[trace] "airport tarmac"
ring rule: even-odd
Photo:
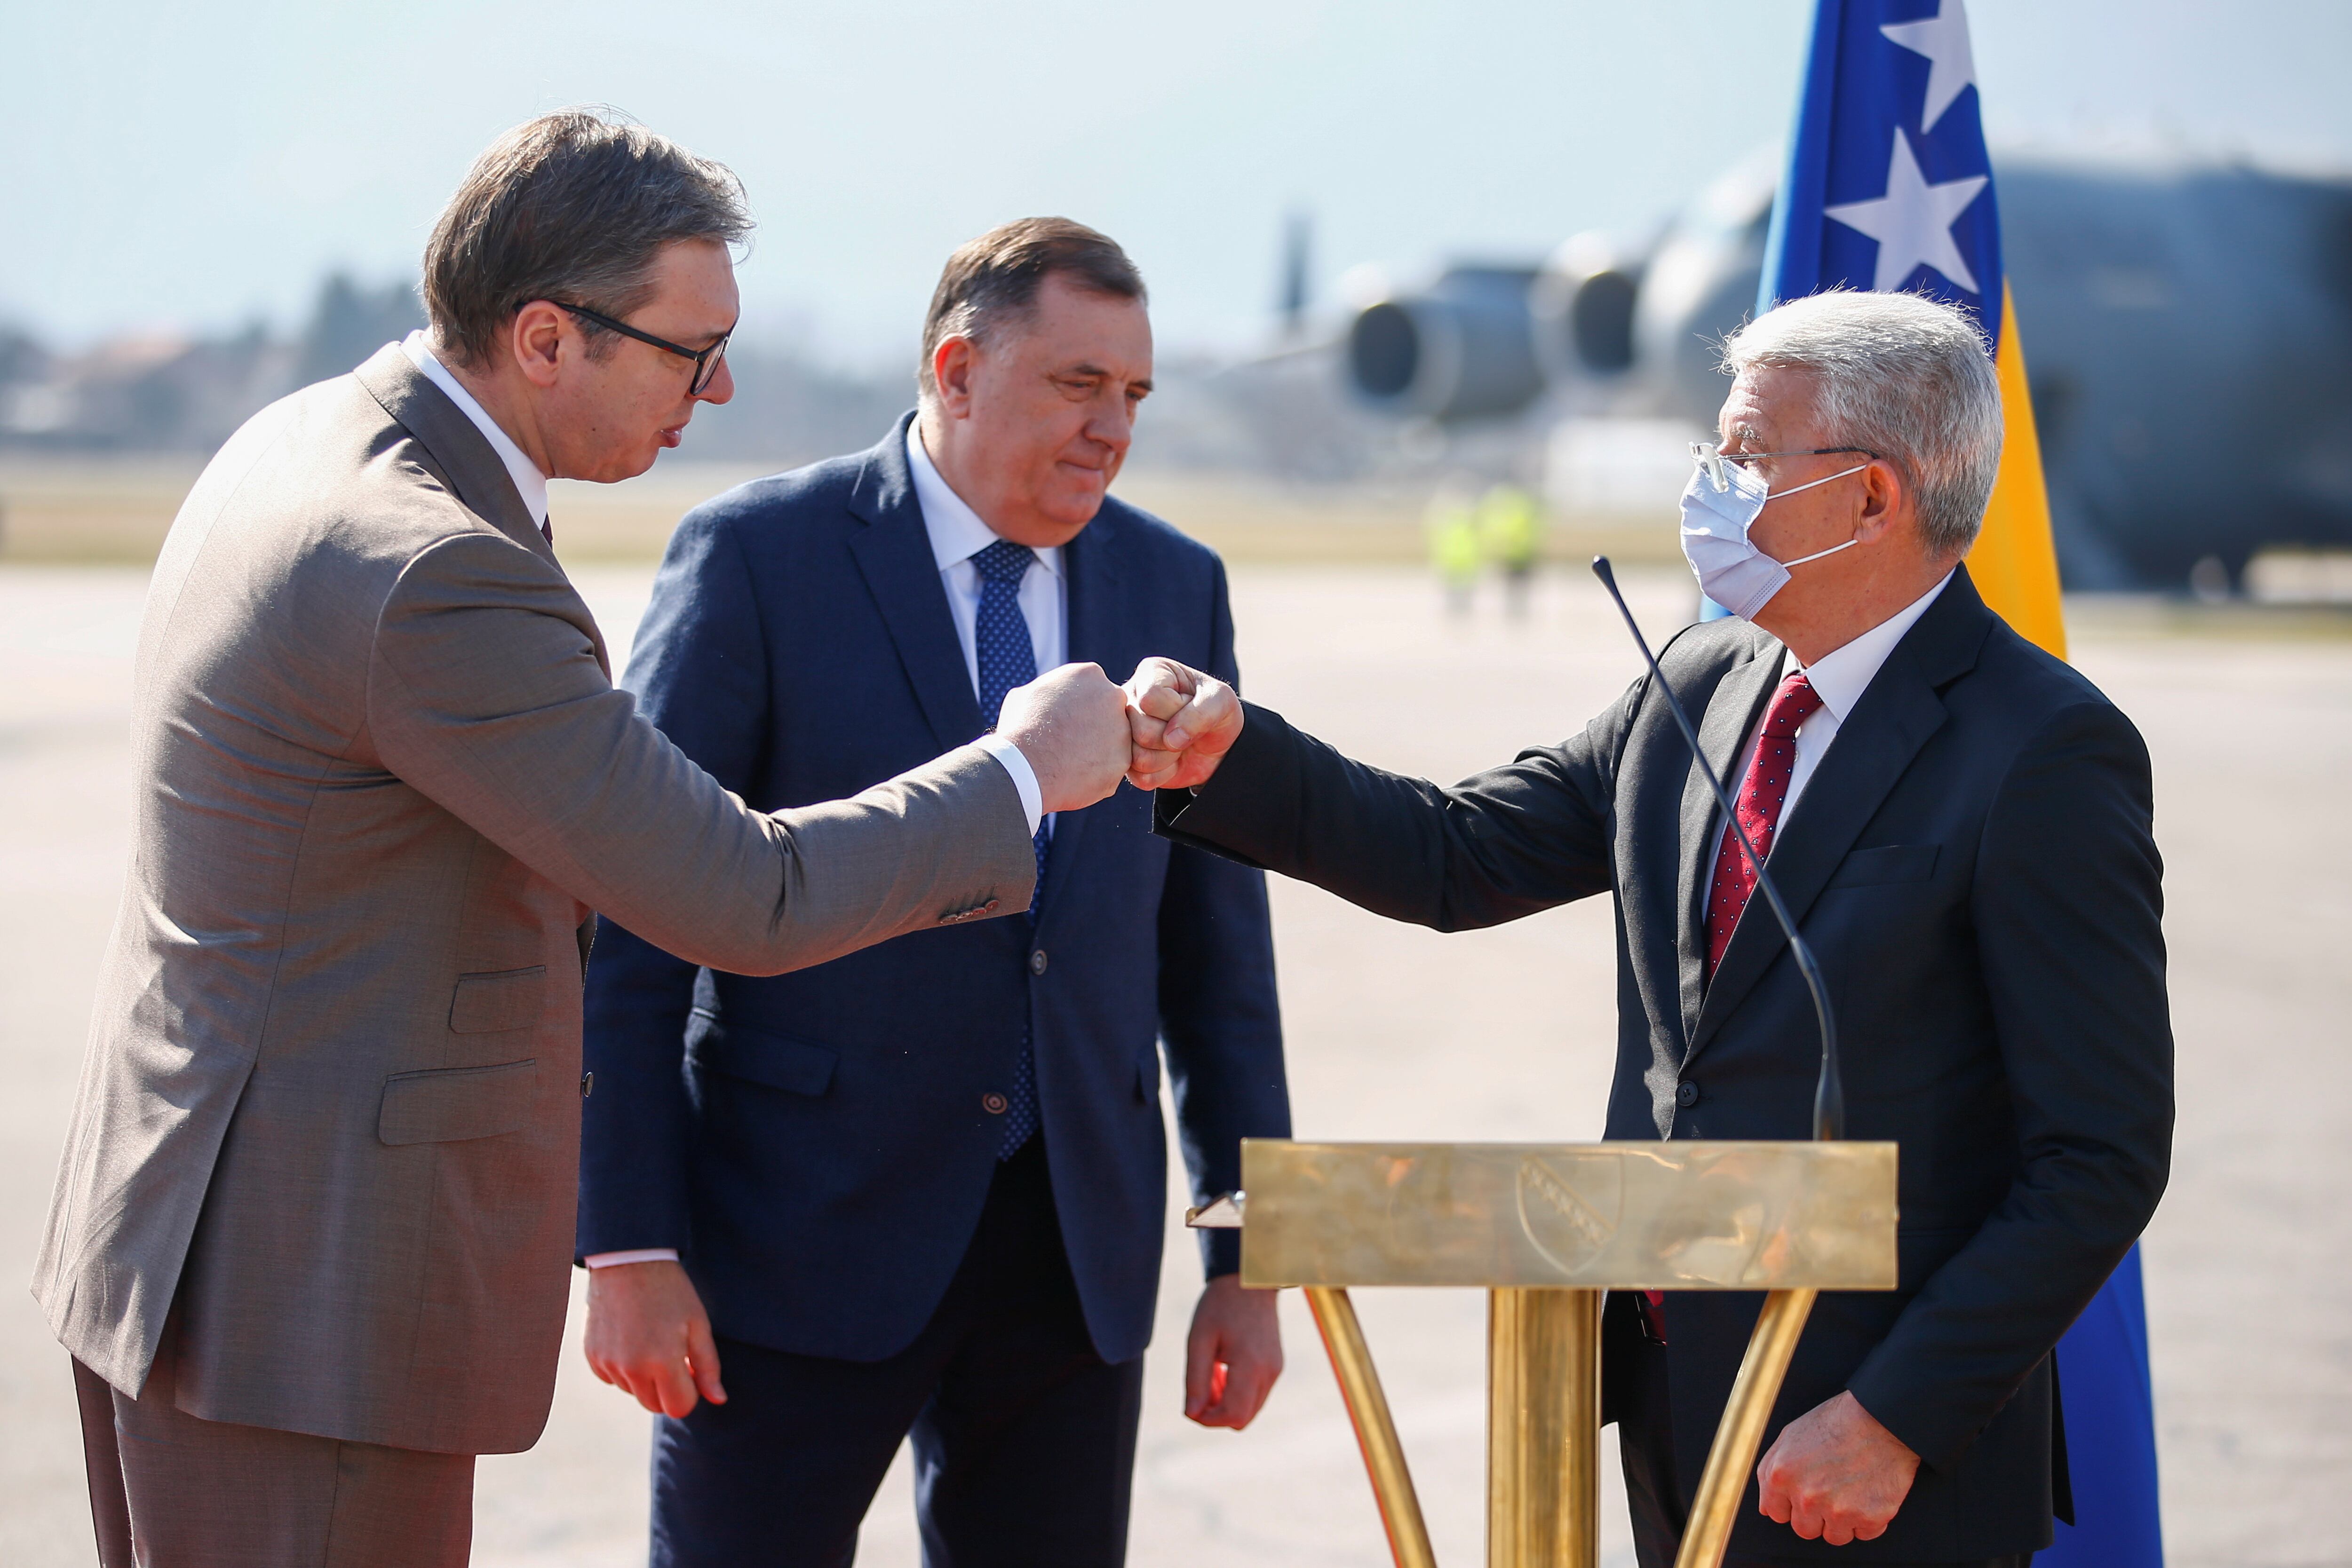
[[[2072,606],[2075,661],[2141,725],[2155,758],[2179,1061],[2180,1111],[2173,1185],[2145,1245],[2168,1540],[2175,1568],[2308,1568],[2352,1563],[2352,855],[2341,822],[2352,758],[2352,619],[2108,602]],[[80,1568],[93,1560],[68,1366],[25,1291],[78,1065],[97,962],[120,885],[129,812],[126,698],[144,574],[135,568],[0,566],[0,1540],[8,1568]],[[1610,914],[1599,900],[1491,932],[1447,937],[1385,924],[1318,892],[1277,881],[1273,895],[1297,1131],[1312,1138],[1581,1139],[1598,1133],[1614,1007]],[[1637,663],[1604,601],[1581,572],[1546,577],[1528,622],[1507,624],[1490,598],[1466,625],[1448,621],[1425,577],[1402,568],[1238,568],[1234,597],[1248,690],[1345,748],[1392,767],[1449,779],[1569,732],[1622,687]],[[1137,1478],[1131,1562],[1371,1568],[1385,1561],[1377,1519],[1314,1331],[1295,1295],[1284,1301],[1288,1374],[1249,1433],[1202,1431],[1181,1418],[1181,1335],[1199,1270],[1171,1187],[1171,1230]],[[482,1464],[476,1562],[499,1568],[614,1568],[644,1561],[646,1417],[580,1363],[576,1309],[548,1434],[535,1451]],[[1444,1563],[1482,1560],[1483,1304],[1473,1291],[1358,1293]],[[903,1456],[867,1525],[860,1563],[908,1568],[919,1561]],[[581,579],[618,652],[637,619],[650,569],[595,565]],[[1637,611],[1661,633],[1687,610],[1687,580],[1661,572],[1633,579]],[[1603,1541],[1610,1568],[1631,1568],[1612,1464]]]

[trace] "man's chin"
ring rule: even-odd
[[[642,476],[653,466],[664,447],[660,444],[653,444],[625,455],[616,455],[608,458],[592,472],[570,476],[587,482],[604,484],[618,483]]]
[[[1090,523],[1098,513],[1107,495],[1107,486],[1095,485],[1071,488],[1055,497],[1053,505],[1045,510],[1054,523],[1075,531]]]

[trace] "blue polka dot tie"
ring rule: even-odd
[[[1823,704],[1802,672],[1793,672],[1783,679],[1768,708],[1754,756],[1736,801],[1738,821],[1760,857],[1768,859],[1792,778],[1797,731]],[[1707,908],[1707,977],[1711,980],[1755,888],[1756,876],[1734,833],[1725,831],[1717,860]]]
[[[1019,600],[1020,585],[1035,559],[1033,549],[1002,538],[970,558],[982,582],[975,625],[975,645],[980,706],[983,720],[993,727],[1007,692],[1037,677],[1034,647]],[[999,1159],[1011,1158],[1034,1134],[1040,1122],[1030,1026],[1024,1010],[1022,1042],[1007,1104]],[[1045,825],[1042,822],[1033,840],[1039,892],[1044,879],[1048,841]],[[1038,900],[1034,893],[1029,913],[1034,917]]]

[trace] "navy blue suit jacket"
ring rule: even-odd
[[[1166,1176],[1156,1041],[1162,1040],[1192,1187],[1202,1196],[1239,1186],[1238,1139],[1288,1135],[1289,1121],[1263,873],[1152,835],[1150,798],[1123,784],[1111,799],[1056,819],[1037,913],[914,934],[814,968],[763,979],[702,971],[604,922],[587,977],[585,1050],[595,1088],[585,1104],[579,1251],[677,1247],[720,1334],[796,1354],[876,1361],[908,1346],[931,1315],[967,1248],[994,1171],[1003,1122],[982,1099],[1010,1089],[1025,1013],[1032,1018],[1043,1124],[1066,1249],[1097,1352],[1112,1363],[1133,1358],[1149,1340],[1164,1235]],[[742,486],[689,512],[671,540],[625,680],[653,723],[730,789],[763,810],[847,796],[976,737],[984,727],[908,469],[904,419],[874,450]],[[1158,653],[1236,680],[1223,568],[1213,551],[1113,498],[1066,550],[1069,658],[1097,663],[1117,681]],[[1238,1268],[1231,1231],[1206,1248],[1212,1275]]]

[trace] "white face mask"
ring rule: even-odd
[[[1869,466],[1865,463],[1778,493],[1769,491],[1762,478],[1739,463],[1719,459],[1711,463],[1703,457],[1681,497],[1681,546],[1705,595],[1737,617],[1752,618],[1790,579],[1789,568],[1819,559],[1853,546],[1856,539],[1784,563],[1763,554],[1749,539],[1748,529],[1769,500],[1811,488]]]

